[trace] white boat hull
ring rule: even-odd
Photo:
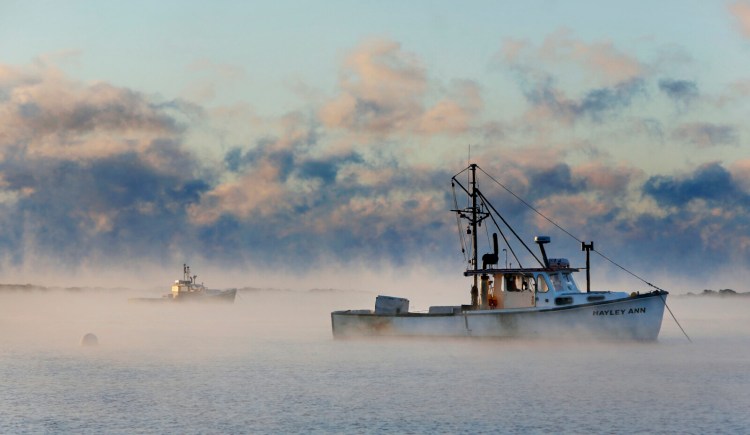
[[[331,314],[333,334],[336,338],[359,336],[395,336],[457,337],[520,338],[578,338],[656,340],[660,331],[667,292],[655,292],[613,300],[565,307],[482,310],[472,310],[451,314],[433,314],[421,313],[387,314],[363,313],[359,311],[336,311]]]

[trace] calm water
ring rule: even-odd
[[[0,433],[441,433],[528,432],[613,433],[653,432],[674,433],[750,433],[750,299],[672,298],[669,304],[695,342],[689,345],[670,318],[665,318],[660,341],[653,344],[501,341],[493,340],[363,340],[335,341],[330,337],[330,310],[372,306],[375,294],[286,292],[243,293],[232,306],[184,306],[127,303],[127,297],[145,295],[122,291],[3,292],[0,296]],[[96,333],[101,344],[95,348],[79,347],[80,338],[87,332]]]

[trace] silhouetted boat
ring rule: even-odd
[[[408,299],[380,295],[376,298],[375,309],[335,311],[331,313],[333,337],[362,336],[444,336],[554,338],[564,337],[581,338],[618,338],[642,340],[655,340],[660,332],[667,293],[660,289],[643,294],[636,292],[589,291],[589,254],[594,244],[581,243],[587,259],[587,291],[581,291],[572,276],[580,269],[571,267],[567,259],[548,258],[544,247],[551,239],[546,236],[535,237],[543,259],[537,257],[477,187],[477,164],[472,164],[451,179],[455,194],[456,184],[467,195],[469,204],[466,208],[453,210],[459,218],[468,221],[466,233],[470,235],[468,267],[463,276],[472,278],[471,305],[432,306],[427,313],[410,312]],[[508,267],[498,268],[499,258],[497,233],[493,234],[494,251],[484,255],[480,266],[477,249],[477,227],[487,218],[487,225],[494,224],[520,267]],[[538,263],[539,267],[522,267],[502,228],[507,228]],[[456,177],[469,170],[470,177],[466,187]],[[496,216],[503,223],[502,227],[497,223]]]

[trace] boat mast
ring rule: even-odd
[[[477,225],[478,221],[477,204],[477,197],[478,195],[476,183],[476,164],[470,164],[471,178],[470,184],[471,186],[472,208],[471,210],[472,214],[471,222],[472,230],[472,239],[473,255],[472,259],[473,265],[473,269],[476,273],[478,269],[478,254]],[[478,274],[473,274],[473,285],[471,291],[471,303],[472,307],[478,307]]]

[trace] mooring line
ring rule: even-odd
[[[690,343],[692,343],[692,341],[679,322],[674,315],[666,302],[666,300],[660,292],[659,295],[668,311],[677,325]]]

